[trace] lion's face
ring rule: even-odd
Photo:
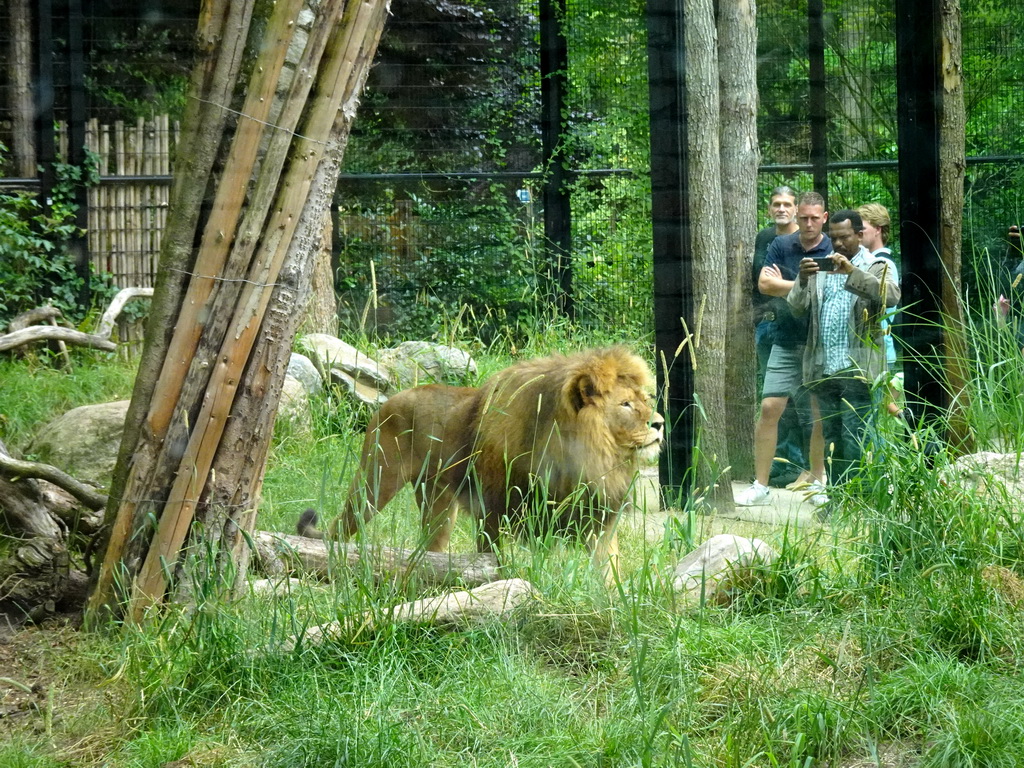
[[[600,398],[595,399],[594,406],[601,409],[604,421],[616,445],[634,452],[638,460],[644,462],[653,462],[660,453],[664,439],[663,429],[664,421],[663,417],[654,411],[648,395],[643,391],[633,387],[619,384],[613,387]]]

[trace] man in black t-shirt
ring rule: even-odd
[[[742,506],[766,504],[769,498],[768,482],[777,444],[779,420],[787,405],[797,394],[803,382],[803,351],[807,337],[807,319],[794,317],[786,305],[776,313],[773,328],[773,344],[767,365],[761,403],[761,414],[755,429],[754,449],[755,475],[753,484],[737,496],[736,503]],[[797,208],[798,232],[778,237],[770,245],[757,283],[761,293],[780,298],[787,296],[799,274],[801,260],[806,257],[826,257],[832,253],[832,242],[822,231],[828,216],[822,195],[810,191],[799,198]],[[812,491],[820,491],[811,497],[824,495],[824,449],[819,425],[812,431],[809,448],[810,472],[812,476]]]
[[[796,233],[798,229],[796,218],[797,194],[790,186],[779,186],[772,189],[768,207],[768,215],[773,224],[761,229],[756,236],[752,271],[753,291],[752,305],[755,328],[755,345],[758,363],[757,394],[762,397],[764,378],[773,343],[776,312],[783,314],[787,309],[785,299],[760,293],[758,283],[770,245],[778,237]],[[779,420],[777,446],[775,452],[777,460],[772,463],[769,485],[782,486],[799,479],[807,468],[804,446],[804,432],[795,402],[790,400]]]

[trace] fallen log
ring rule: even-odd
[[[491,554],[455,554],[393,548],[380,546],[360,547],[355,544],[307,538],[301,536],[260,531],[255,536],[256,564],[262,573],[272,576],[277,576],[291,573],[312,575],[321,578],[329,578],[333,569],[342,566],[353,567],[362,564],[369,566],[377,577],[401,577],[411,574],[424,583],[430,585],[457,583],[472,587],[498,580],[501,576],[496,557]]]
[[[337,636],[356,636],[394,622],[425,623],[434,625],[453,624],[471,624],[495,618],[503,618],[538,597],[531,583],[522,579],[509,579],[491,582],[472,590],[462,590],[396,605],[381,611],[364,612],[346,619],[308,628],[300,635],[291,638],[283,645],[283,650],[290,651],[301,645],[318,645]]]
[[[39,325],[29,327],[0,336],[0,352],[33,342],[52,340],[61,341],[87,347],[99,349],[103,351],[116,351],[116,344],[102,337],[59,326],[47,326]]]
[[[708,540],[678,563],[672,574],[671,585],[687,599],[717,604],[727,604],[736,590],[749,586],[757,577],[756,568],[772,563],[776,556],[774,550],[762,540],[745,538],[729,534],[719,534]]]

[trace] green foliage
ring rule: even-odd
[[[84,168],[62,163],[55,166],[57,180],[49,205],[44,207],[35,195],[27,192],[0,192],[0,328],[19,313],[50,303],[59,308],[64,316],[74,321],[82,320],[83,312],[77,303],[82,281],[68,247],[72,239],[81,233],[74,220],[78,208],[74,201],[75,186],[95,184],[98,180],[94,162],[90,161]],[[103,279],[96,279],[96,287],[104,286]],[[6,147],[0,144],[0,158],[6,151]]]
[[[71,371],[53,368],[47,359],[49,353],[29,354],[16,358],[6,355],[0,356],[0,437],[11,450],[21,450],[43,424],[76,406],[128,398],[131,394],[137,361],[120,360],[106,353],[85,349],[76,350],[74,367]]]
[[[96,108],[111,111],[120,119],[132,121],[167,113],[174,119],[183,115],[189,83],[189,77],[194,51],[194,38],[199,9],[197,0],[183,0],[174,7],[175,13],[140,14],[136,5],[126,3],[118,12],[110,12],[105,24],[96,25],[91,36],[85,84]]]
[[[394,223],[392,206],[387,203],[374,210],[358,210],[362,236],[342,238],[342,253],[335,283],[344,290],[348,286],[349,325],[357,328],[368,302],[386,307],[397,319],[386,329],[407,337],[444,338],[446,326],[466,324],[486,345],[501,336],[519,336],[518,325],[535,315],[545,281],[538,271],[532,245],[536,223],[517,201],[510,203],[502,186],[494,185],[467,201],[434,201],[413,195],[408,217],[400,221],[402,244],[396,247],[388,235]],[[391,246],[382,258],[381,243]]]

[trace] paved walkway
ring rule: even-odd
[[[816,522],[814,515],[816,507],[805,499],[807,491],[793,491],[775,487],[770,488],[769,504],[747,507],[736,505],[732,513],[725,512],[719,513],[723,517],[754,522],[762,522],[782,525],[786,523],[798,523],[802,525]],[[750,485],[745,482],[733,482],[733,499]]]
[[[721,532],[740,532],[744,535],[761,535],[765,528],[787,526],[801,528],[820,525],[815,516],[816,507],[805,500],[806,492],[772,487],[767,504],[748,507],[736,505],[730,510],[716,510],[700,516],[701,526],[705,533],[702,538]],[[658,541],[663,537],[668,519],[679,513],[677,509],[656,510],[656,478],[648,477],[648,483],[651,506],[643,508],[651,511],[634,515],[628,515],[622,520],[625,525],[644,529],[645,538],[651,541]],[[743,490],[748,487],[750,483],[736,482],[732,484],[734,498]]]

